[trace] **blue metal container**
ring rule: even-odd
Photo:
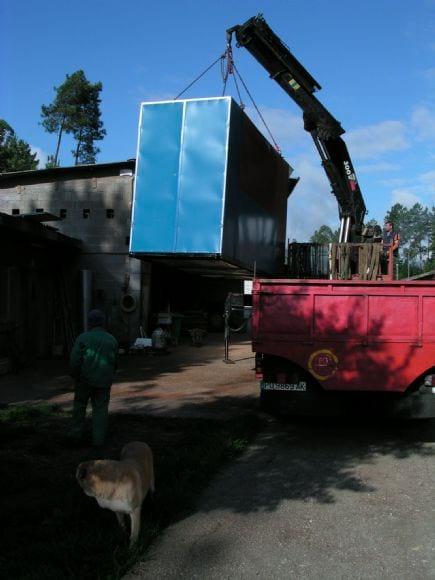
[[[130,245],[130,251],[133,255],[164,260],[206,273],[210,270],[236,272],[240,269],[253,270],[255,262],[258,272],[274,273],[283,262],[289,170],[289,166],[261,134],[237,104],[229,97],[142,103],[141,108]]]

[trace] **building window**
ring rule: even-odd
[[[114,217],[114,210],[112,209],[106,209],[106,217],[109,219],[113,219]]]
[[[83,217],[84,219],[88,219],[90,216],[90,209],[83,209]]]
[[[67,216],[67,210],[65,209],[60,209],[60,213],[59,216],[61,219],[65,219]]]
[[[126,236],[125,239],[125,245],[127,245],[127,247],[130,243],[130,236]]]
[[[44,212],[44,208],[36,208],[36,213],[42,213]]]
[[[12,215],[18,215],[20,214],[20,210],[16,208],[14,209],[12,209]]]

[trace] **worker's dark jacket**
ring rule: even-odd
[[[386,253],[388,250],[399,237],[400,239],[400,237],[398,233],[392,230],[388,232],[384,231],[383,236],[383,248]],[[398,248],[396,248],[393,252],[394,257],[398,257]]]
[[[87,332],[82,333],[76,340],[70,355],[70,375],[77,380],[95,388],[109,388],[112,383],[114,373],[117,367],[118,344],[115,338],[108,332],[100,327],[96,327]]]

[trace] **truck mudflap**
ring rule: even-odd
[[[388,417],[416,419],[417,418],[435,418],[435,387],[424,385],[405,393],[371,392],[345,392],[339,391],[327,392],[310,380],[303,380],[288,382],[274,382],[263,380],[260,384],[260,402],[263,409],[269,412],[288,415],[331,416],[340,417],[347,416]]]

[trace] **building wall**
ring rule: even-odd
[[[49,173],[32,174],[28,176],[24,173],[0,184],[0,211],[12,215],[45,211],[64,218],[52,223],[61,233],[82,240],[82,253],[79,263],[79,269],[92,271],[92,306],[101,308],[106,312],[109,327],[120,341],[130,341],[139,335],[139,326],[147,326],[150,265],[128,256],[131,208],[134,170],[113,164],[109,169],[103,165],[94,165],[94,171],[83,174],[78,167]],[[135,308],[130,312],[123,310],[121,303],[124,294],[130,294]]]
[[[0,355],[9,358],[16,370],[28,361],[36,357],[44,357],[68,351],[77,332],[76,323],[79,306],[77,299],[77,261],[80,254],[80,244],[74,240],[57,234],[51,230],[40,225],[19,220],[0,214],[0,306]]]

